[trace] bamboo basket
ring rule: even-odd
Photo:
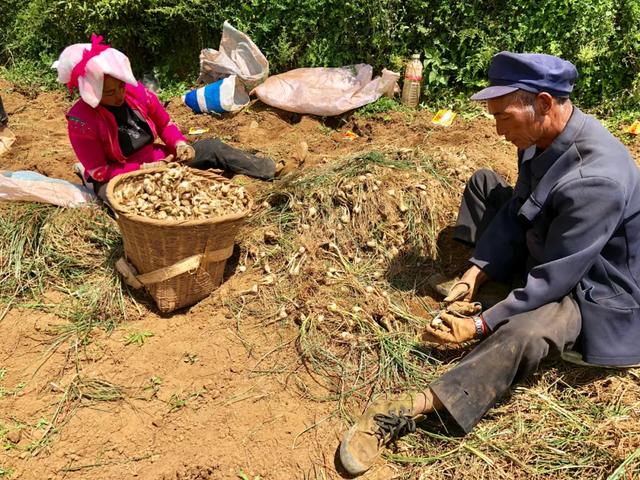
[[[164,168],[140,170],[117,176],[110,181],[107,187],[107,198],[115,214],[123,238],[125,259],[120,259],[116,266],[127,282],[135,288],[144,287],[154,299],[159,310],[164,313],[194,304],[210,295],[212,291],[222,283],[226,261],[232,255],[236,234],[252,207],[251,198],[246,210],[240,213],[207,219],[182,221],[170,220],[158,220],[123,212],[120,204],[114,196],[114,191],[121,182],[131,177],[162,172]],[[191,173],[219,182],[230,183],[227,179],[213,172],[191,169]]]

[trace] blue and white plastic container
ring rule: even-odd
[[[196,113],[203,113],[212,112],[221,113],[234,112],[240,110],[248,104],[250,99],[242,83],[238,81],[235,74],[225,78],[191,91],[182,96],[183,102]]]

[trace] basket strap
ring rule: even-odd
[[[146,286],[164,281],[187,272],[198,269],[202,263],[218,262],[229,258],[233,252],[234,245],[233,244],[225,248],[209,252],[205,254],[198,254],[183,259],[172,265],[143,274],[134,276],[135,280],[140,284]],[[140,288],[133,285],[129,284],[135,288]]]
[[[138,281],[137,276],[137,272],[133,266],[122,256],[115,264],[115,269],[119,272],[126,284],[130,286],[135,289],[143,288],[143,284]]]

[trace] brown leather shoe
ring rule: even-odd
[[[393,443],[406,434],[415,432],[417,422],[425,416],[412,414],[415,395],[410,393],[391,399],[384,397],[376,400],[344,435],[339,452],[341,464],[350,475],[360,475],[370,468],[386,446]]]

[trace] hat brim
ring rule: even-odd
[[[479,101],[483,101],[503,96],[511,93],[519,89],[518,87],[508,86],[491,86],[482,90],[471,96],[471,100]]]

